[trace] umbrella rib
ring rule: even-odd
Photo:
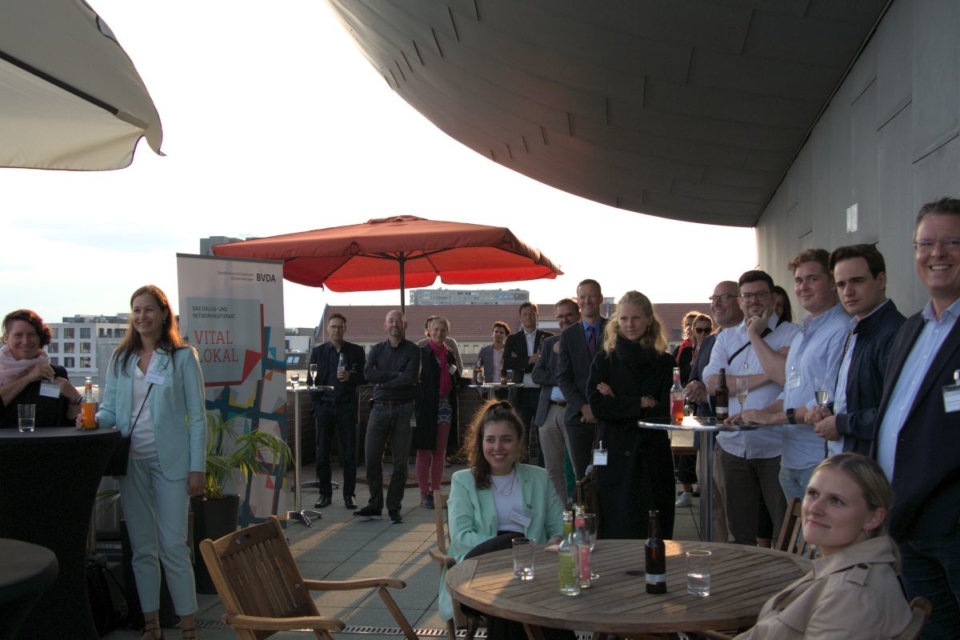
[[[120,110],[105,102],[65,82],[60,80],[5,52],[0,49],[0,59],[4,60],[17,67],[54,85],[116,116],[120,116]]]

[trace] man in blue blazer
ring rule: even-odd
[[[353,510],[357,508],[355,497],[357,458],[358,388],[365,383],[363,372],[365,354],[362,347],[344,340],[348,320],[341,314],[333,312],[327,320],[327,327],[330,340],[314,348],[311,352],[309,363],[317,365],[317,377],[312,383],[316,386],[333,386],[332,390],[310,393],[316,429],[316,466],[319,494],[315,507],[322,508],[330,505],[332,501],[331,467],[330,456],[334,433],[338,434],[343,466],[343,482],[342,491],[345,507]]]
[[[557,379],[566,403],[564,418],[567,444],[576,479],[582,479],[588,466],[591,462],[596,420],[588,402],[586,386],[595,353],[602,350],[603,336],[607,319],[600,316],[600,306],[603,300],[600,284],[596,280],[586,279],[579,283],[577,289],[577,299],[581,312],[581,321],[570,326],[561,333],[557,367]]]
[[[473,371],[474,382],[477,382],[477,371],[482,368],[485,383],[501,383],[501,374],[504,369],[503,364],[504,350],[507,337],[510,333],[510,328],[508,324],[502,321],[495,321],[491,329],[492,335],[492,343],[481,348]]]
[[[924,309],[907,320],[898,332],[891,351],[885,375],[883,396],[878,411],[874,453],[890,479],[896,500],[888,518],[891,536],[896,540],[902,557],[901,576],[908,599],[920,595],[931,601],[934,610],[924,631],[923,638],[960,638],[960,445],[960,387],[956,386],[960,371],[960,262],[960,199],[944,198],[924,205],[918,213],[914,238],[916,274],[931,296]]]

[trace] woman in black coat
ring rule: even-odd
[[[640,539],[648,537],[649,510],[659,510],[662,538],[672,539],[674,520],[674,471],[670,442],[666,431],[640,428],[636,421],[669,421],[670,391],[675,360],[666,350],[667,344],[662,332],[662,326],[649,299],[641,293],[631,290],[621,298],[615,312],[606,326],[603,349],[594,359],[587,387],[591,409],[600,422],[601,438],[608,453],[607,465],[597,467],[600,507],[601,537],[609,539]]]
[[[439,316],[433,319],[428,329],[430,338],[421,349],[421,367],[418,399],[416,405],[416,427],[413,431],[413,447],[417,450],[416,471],[421,497],[421,506],[433,508],[433,491],[440,488],[445,464],[445,454],[450,432],[457,424],[457,390],[461,373],[457,367],[455,357],[447,348],[444,342],[450,328],[448,319]]]

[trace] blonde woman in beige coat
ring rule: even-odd
[[[806,540],[819,548],[819,556],[809,573],[780,592],[765,604],[754,627],[737,636],[735,640],[779,640],[808,639],[877,640],[897,637],[911,621],[911,612],[898,581],[899,555],[892,540],[883,533],[886,518],[893,499],[891,488],[883,472],[874,460],[855,453],[844,453],[824,460],[816,469],[806,490],[802,505],[803,533]]]

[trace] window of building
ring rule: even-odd
[[[50,360],[51,364],[54,365],[59,365],[59,357],[51,357]]]
[[[115,337],[119,338],[123,338],[125,336],[126,330],[125,328],[119,328],[115,330]]]
[[[90,342],[81,342],[80,345],[80,353],[91,353],[92,351]]]
[[[63,343],[63,353],[76,353],[76,344],[72,342]]]
[[[92,330],[90,327],[80,327],[80,339],[90,339]]]
[[[50,327],[51,335],[52,339],[57,339],[59,336],[59,328],[54,327]]]
[[[63,366],[68,369],[71,369],[75,367],[75,357],[65,357],[63,360]]]
[[[46,351],[50,354],[59,353],[59,343],[53,342],[52,342],[46,347]]]
[[[64,327],[63,330],[63,338],[68,339],[75,339],[75,328],[69,327]]]
[[[91,368],[91,357],[79,357],[80,368],[84,368],[88,369]]]

